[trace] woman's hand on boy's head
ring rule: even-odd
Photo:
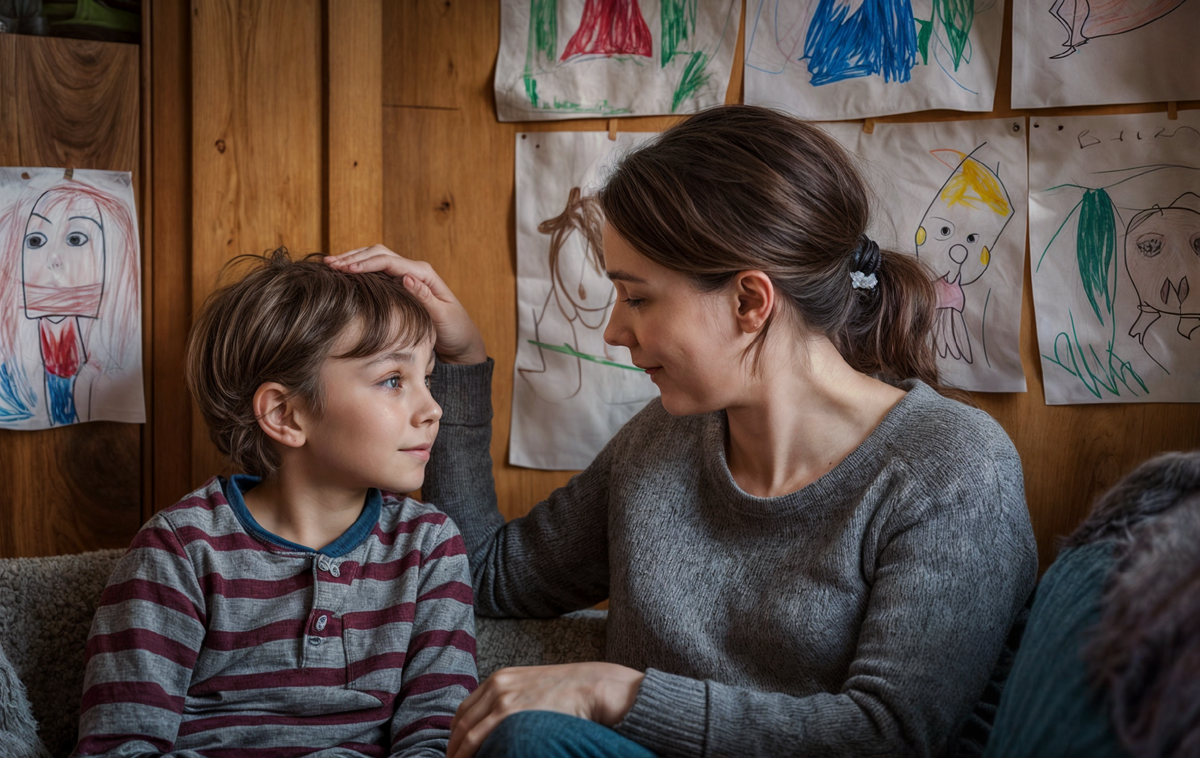
[[[487,361],[486,350],[481,334],[465,309],[430,265],[425,262],[406,259],[382,245],[375,245],[324,258],[330,265],[337,269],[353,273],[382,272],[402,280],[405,286],[425,307],[432,317],[437,334],[435,350],[440,360],[446,363],[471,364]]]

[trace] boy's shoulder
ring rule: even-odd
[[[449,516],[434,505],[400,494],[383,492],[381,509],[377,533],[381,540],[394,542],[403,536],[407,541],[418,543],[444,534],[445,538],[459,533],[457,527]]]

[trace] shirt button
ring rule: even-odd
[[[316,647],[322,645],[322,638],[314,636],[309,636],[308,641],[309,645]]]
[[[326,628],[328,621],[328,616],[323,614],[316,620],[315,627],[316,631],[322,631]]]
[[[329,572],[332,576],[336,577],[340,577],[340,572],[339,565],[335,563],[330,567]]]

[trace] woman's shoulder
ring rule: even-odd
[[[1023,477],[1020,458],[1009,436],[995,419],[983,411],[942,395],[927,384],[917,381],[908,386],[908,394],[895,410],[889,441],[892,454],[901,459],[905,467],[915,475],[938,480],[953,480],[961,485],[996,486],[1023,491]]]

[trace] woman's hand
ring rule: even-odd
[[[346,252],[337,256],[328,256],[325,260],[336,269],[356,273],[380,271],[402,280],[406,288],[421,302],[431,315],[436,329],[436,343],[435,350],[442,362],[464,364],[483,363],[487,358],[482,336],[466,311],[429,263],[406,259],[381,244]]]
[[[453,720],[447,754],[448,758],[472,758],[489,734],[508,716],[521,711],[532,710],[554,711],[597,722],[610,727],[619,722],[632,707],[644,675],[640,672],[617,664],[592,662],[546,666],[515,667],[498,670],[461,703]]]

